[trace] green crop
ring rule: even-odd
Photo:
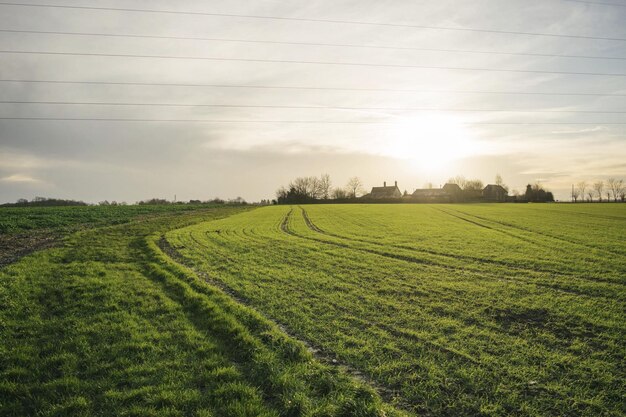
[[[375,384],[386,400],[417,415],[448,416],[623,416],[626,412],[626,324],[624,307],[626,300],[626,206],[615,204],[533,205],[323,205],[267,207],[219,220],[194,225],[166,233],[166,239],[188,265],[326,355],[354,368]]]
[[[364,416],[378,417],[402,415],[383,403],[374,390],[336,367],[320,363],[303,344],[293,339],[259,313],[235,301],[219,289],[208,284],[191,270],[172,261],[158,246],[164,232],[172,229],[248,212],[246,207],[216,207],[135,220],[126,224],[85,230],[72,234],[65,239],[64,246],[34,253],[0,270],[0,416],[234,416]],[[126,219],[125,211],[120,211],[120,219]]]

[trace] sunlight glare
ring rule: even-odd
[[[470,156],[479,152],[478,145],[473,139],[470,131],[457,119],[451,116],[440,114],[426,114],[398,120],[388,131],[385,153],[392,157],[411,161],[415,163],[415,168],[426,171],[440,170],[449,167],[450,163],[458,159]]]

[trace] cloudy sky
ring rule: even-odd
[[[273,197],[275,189],[297,176],[329,173],[335,186],[343,186],[351,176],[359,176],[367,187],[397,180],[401,189],[413,190],[429,182],[439,184],[458,174],[491,182],[498,172],[513,189],[523,190],[526,183],[540,181],[562,199],[573,182],[626,175],[626,1],[589,2],[566,0],[381,0],[268,1],[53,0],[0,5],[0,202],[40,196],[82,199],[93,203],[104,199],[132,202],[151,197],[186,199],[241,196],[250,201]]]

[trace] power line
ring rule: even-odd
[[[566,1],[580,3],[594,5],[613,6],[622,7],[626,7],[626,4],[622,4],[606,2],[587,1],[581,0],[563,0],[561,1]]]
[[[278,123],[301,124],[393,124],[393,121],[342,121],[320,120],[241,120],[219,119],[142,119],[120,118],[67,118],[45,117],[0,117],[0,120],[48,121],[93,121],[116,122],[169,122],[192,123],[240,123],[244,124],[249,123]],[[462,124],[473,125],[626,125],[626,122],[558,122],[462,122]]]
[[[85,36],[127,38],[147,39],[180,40],[224,42],[261,44],[303,46],[339,47],[369,49],[398,50],[405,50],[431,52],[465,53],[491,55],[530,56],[538,57],[561,58],[585,59],[626,60],[626,57],[616,57],[560,54],[490,51],[455,49],[406,47],[401,46],[381,45],[347,44],[337,43],[326,43],[283,41],[257,40],[225,38],[204,37],[168,36],[133,34],[123,34],[80,32],[46,31],[6,29],[0,29],[0,32],[9,33],[19,33],[52,35]]]
[[[210,84],[188,83],[164,83],[142,82],[117,82],[103,81],[41,80],[17,79],[0,79],[0,82],[11,83],[57,84],[98,85],[139,86],[173,87],[212,88],[262,89],[328,91],[381,92],[419,93],[428,94],[478,94],[511,95],[552,96],[583,96],[606,97],[626,97],[626,94],[612,93],[591,93],[569,92],[537,92],[515,91],[479,91],[457,90],[439,90],[405,89],[365,88],[337,87],[303,86],[280,86],[233,84]]]
[[[134,12],[164,14],[200,16],[207,16],[237,18],[258,19],[305,22],[361,25],[391,27],[413,28],[435,30],[487,33],[551,37],[577,39],[601,40],[616,41],[626,41],[626,38],[602,37],[562,34],[530,32],[486,29],[476,28],[463,28],[455,27],[392,23],[375,22],[344,20],[304,18],[273,16],[250,15],[244,14],[203,12],[127,8],[102,7],[88,6],[75,6],[48,4],[29,4],[6,2],[0,2],[0,5],[11,6],[67,9],[105,11]]]
[[[11,54],[47,55],[56,56],[78,56],[101,57],[134,58],[157,59],[200,60],[234,62],[245,62],[287,64],[322,65],[391,68],[424,69],[467,71],[518,73],[549,74],[570,75],[601,76],[625,77],[626,73],[612,73],[580,72],[537,70],[501,69],[489,68],[477,68],[442,66],[428,66],[404,64],[382,64],[347,62],[321,61],[289,60],[257,59],[247,58],[198,57],[188,56],[152,55],[126,54],[85,53],[69,52],[31,51],[15,50],[0,50],[0,53]]]
[[[256,105],[234,104],[196,104],[174,103],[156,103],[134,102],[79,102],[57,101],[8,101],[2,100],[0,104],[74,105],[97,106],[117,106],[160,107],[197,107],[220,108],[254,108],[287,109],[322,110],[357,110],[380,111],[434,111],[457,112],[495,112],[518,113],[564,113],[587,114],[626,114],[626,111],[606,111],[584,110],[549,110],[543,109],[539,110],[509,109],[480,109],[413,107],[360,107],[338,106],[306,106],[284,105]]]

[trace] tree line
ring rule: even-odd
[[[280,187],[276,192],[276,198],[275,202],[279,204],[290,203],[301,203],[322,200],[340,200],[353,199],[363,192],[363,185],[361,181],[358,177],[354,177],[350,178],[344,187],[337,187],[333,188],[329,174],[323,174],[318,177],[313,176],[303,177],[299,177],[290,182],[287,186]]]
[[[286,186],[281,186],[276,192],[276,198],[272,203],[283,204],[303,203],[330,200],[348,201],[355,199],[365,192],[363,185],[359,177],[351,177],[345,186],[333,188],[329,174],[323,174],[318,177],[313,176],[299,177],[293,180]],[[524,193],[513,190],[510,201],[525,202],[554,202],[553,192],[547,191],[539,182],[533,185],[528,184]],[[473,196],[480,194],[484,188],[484,182],[479,179],[467,179],[461,175],[448,179],[447,183],[458,185],[465,194]],[[509,187],[505,184],[501,175],[497,174],[495,178],[495,184],[504,188],[509,194]],[[432,183],[427,183],[424,188],[429,189],[435,188]],[[405,190],[403,194],[406,198],[410,194]]]
[[[611,201],[611,199],[615,202],[619,201],[624,202],[626,199],[626,185],[623,179],[609,178],[606,181],[600,180],[593,182],[581,181],[572,186],[572,190],[571,197],[573,202],[578,202],[579,198],[583,202],[596,202]]]
[[[109,201],[107,200],[101,201],[96,204],[92,204],[77,200],[40,197],[36,197],[30,200],[22,198],[13,203],[9,203],[1,204],[0,206],[11,207],[36,207],[89,206],[126,206],[130,204],[125,202]],[[249,204],[241,197],[237,197],[233,199],[224,200],[217,197],[210,200],[169,201],[161,198],[153,198],[140,201],[130,205],[182,205],[186,204],[195,205],[244,205]],[[254,204],[266,205],[270,204],[270,200],[263,200],[259,203]]]

